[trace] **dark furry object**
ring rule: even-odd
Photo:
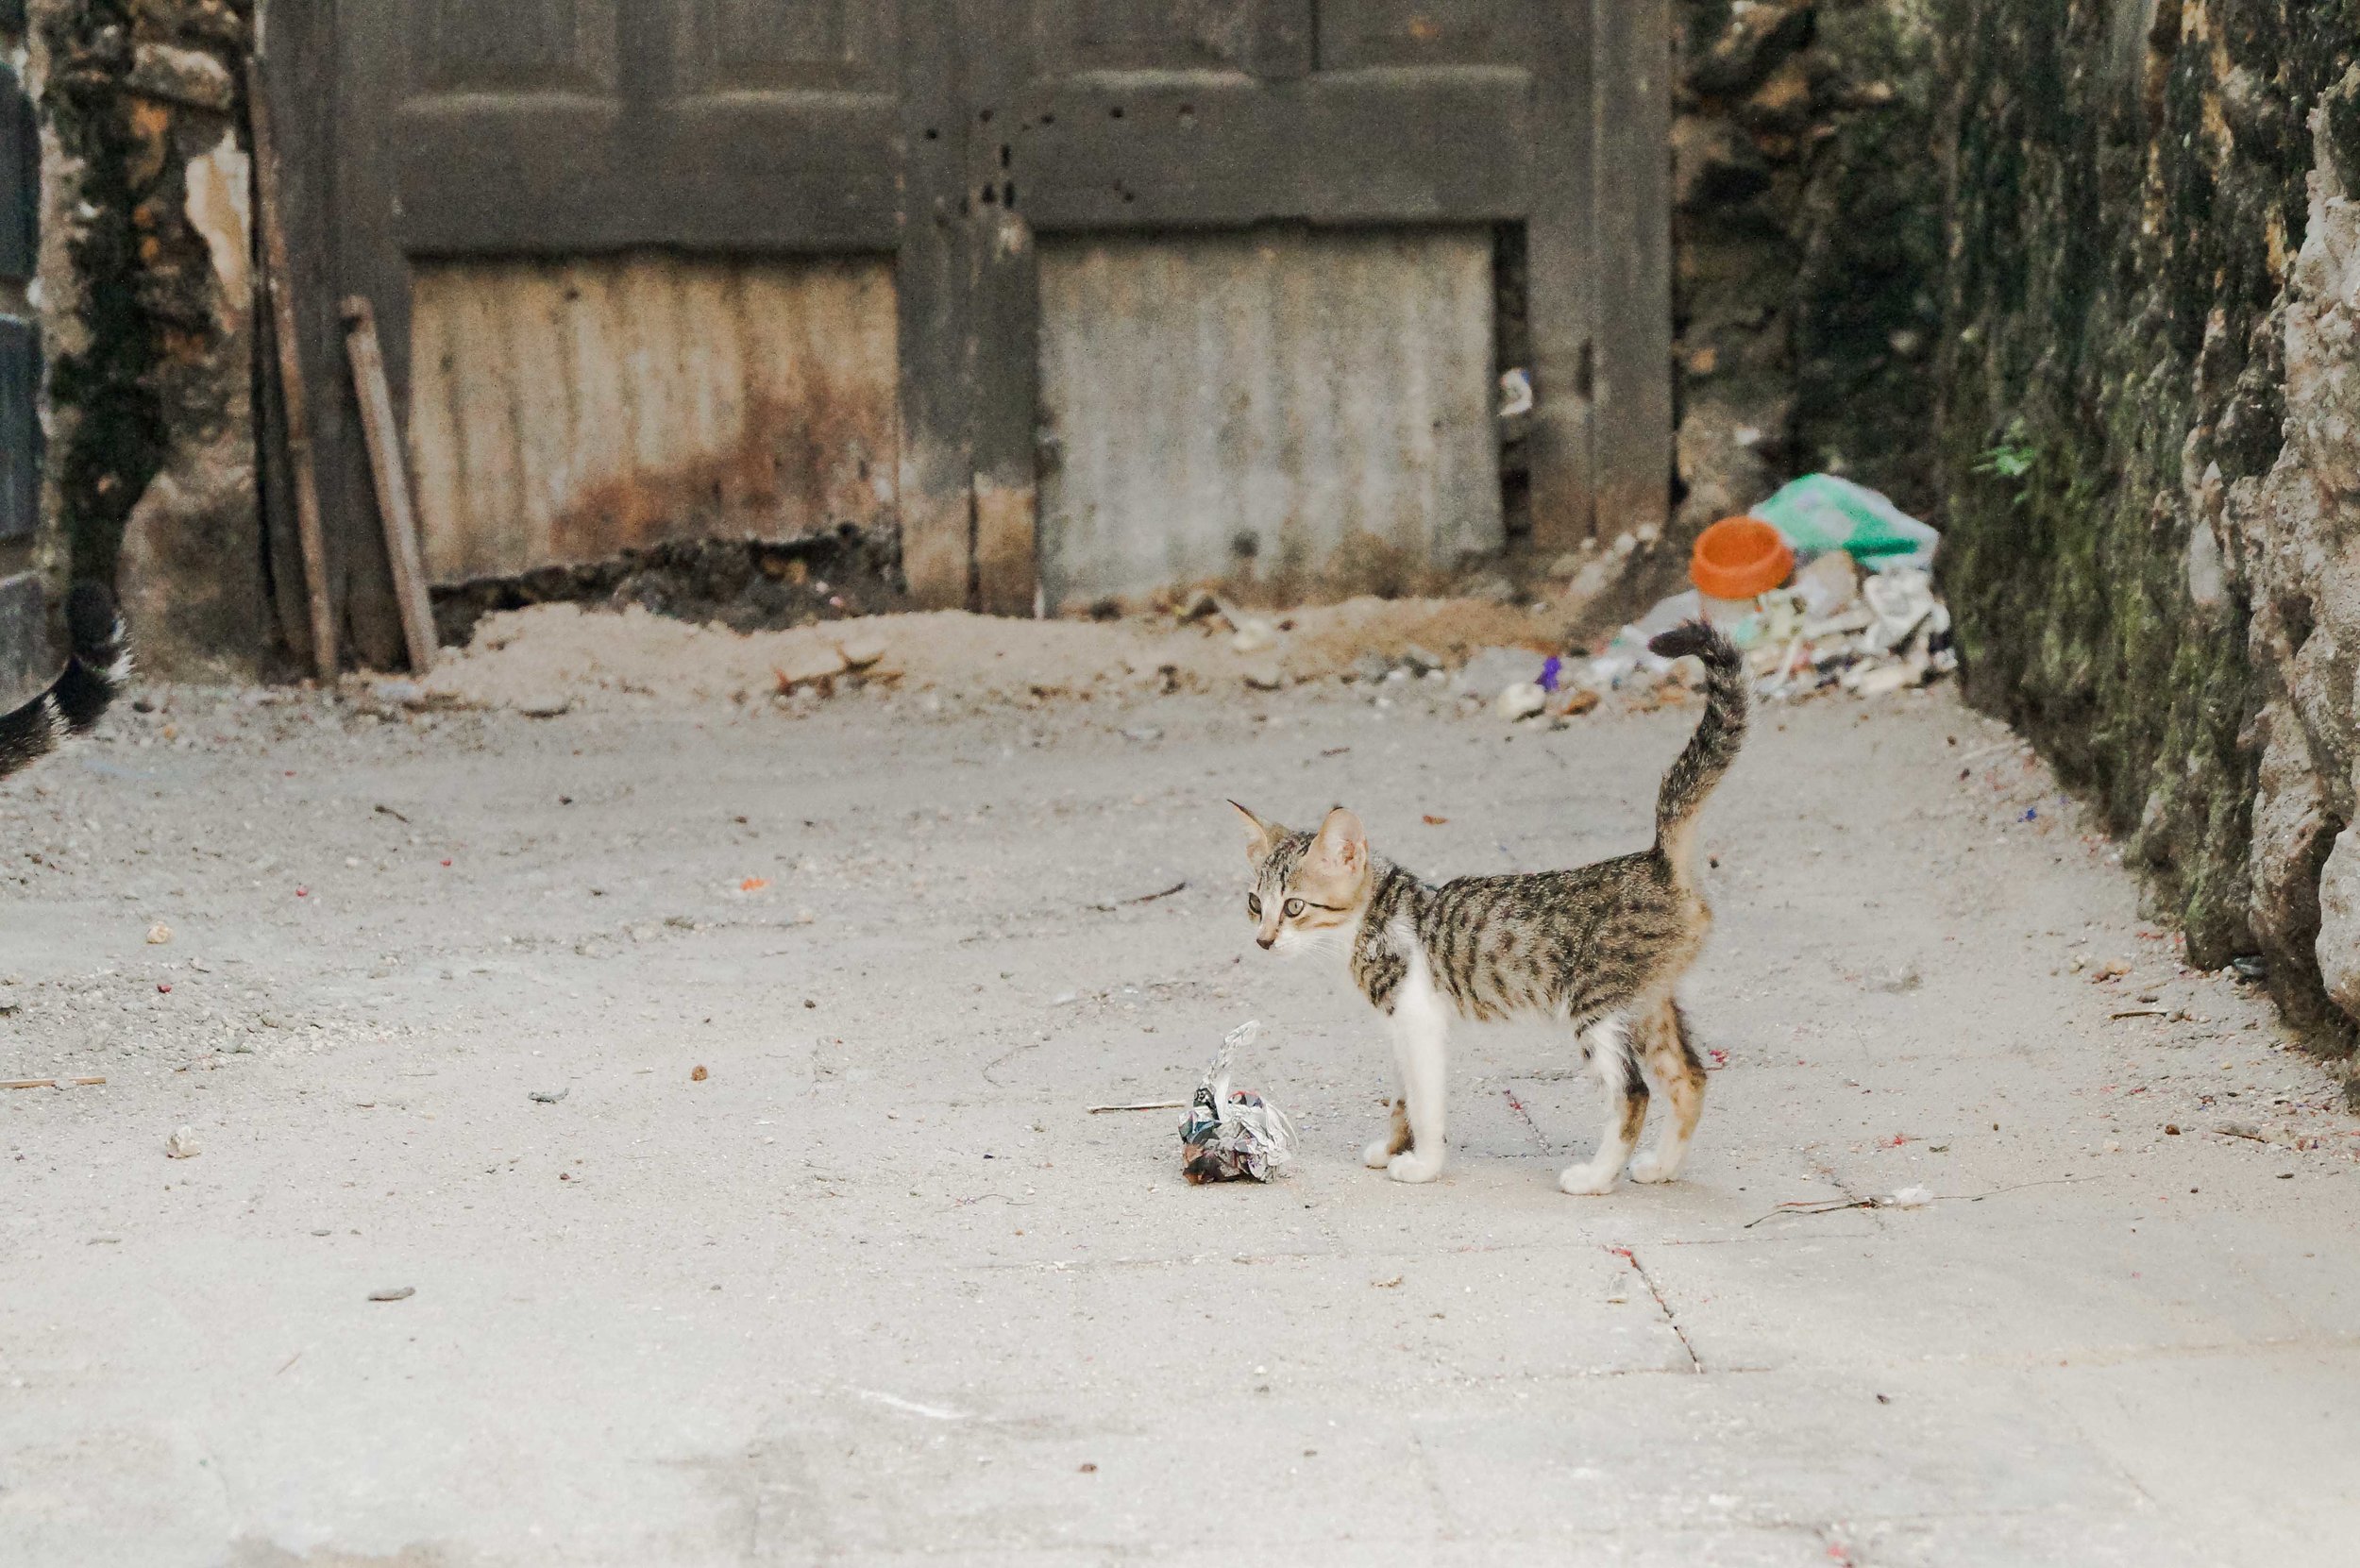
[[[0,717],[0,780],[12,775],[54,750],[67,736],[84,733],[93,727],[126,683],[130,668],[126,632],[110,594],[97,582],[84,582],[74,584],[67,600],[67,621],[72,652],[62,672],[51,685],[25,705]]]

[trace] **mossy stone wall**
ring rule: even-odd
[[[1969,699],[2019,725],[2126,837],[2161,913],[2183,922],[2192,962],[2211,966],[2260,950],[2288,1015],[2337,1048],[2348,1021],[2325,1003],[2300,914],[2284,919],[2281,869],[2256,860],[2255,811],[2265,749],[2257,731],[2273,657],[2254,637],[2251,572],[2227,501],[2279,463],[2287,415],[2284,307],[2310,219],[2314,114],[2360,51],[2360,0],[1940,0],[1934,71],[1949,94],[1944,114],[1947,236],[1936,454],[1947,534],[1940,573],[1956,619]]]

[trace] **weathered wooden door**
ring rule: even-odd
[[[327,257],[313,292],[368,294],[384,322],[397,404],[410,409],[433,576],[455,582],[696,533],[780,532],[838,520],[898,520],[911,589],[924,601],[1024,613],[1040,598],[1040,479],[1057,473],[1060,410],[1043,409],[1044,251],[1051,253],[1052,358],[1088,330],[1054,312],[1088,307],[1090,278],[1137,276],[1166,238],[1291,234],[1313,274],[1332,265],[1321,236],[1524,233],[1533,382],[1532,517],[1536,544],[1552,550],[1587,536],[1601,507],[1622,526],[1661,516],[1668,481],[1667,19],[1662,0],[349,0],[273,12],[265,55],[289,131],[299,236]],[[342,583],[363,650],[392,643],[362,467],[336,362],[315,346]],[[1394,264],[1360,246],[1368,290],[1425,272],[1464,279],[1464,249]],[[1284,244],[1237,265],[1295,268]],[[1230,276],[1218,245],[1192,278]]]

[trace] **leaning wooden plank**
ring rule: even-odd
[[[333,681],[340,666],[310,423],[297,332],[297,314],[291,286],[292,270],[281,211],[277,152],[259,60],[249,58],[245,65],[258,203],[257,219],[263,244],[262,264],[257,268],[257,281],[269,296],[278,364],[289,462],[296,506],[297,531],[308,595],[315,667],[322,681]]]
[[[365,297],[351,296],[341,303],[356,391],[412,670],[423,674],[431,669],[436,649],[436,638],[398,426],[395,415],[372,305]]]

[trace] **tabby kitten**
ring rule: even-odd
[[[1660,657],[1700,656],[1708,673],[1705,715],[1659,790],[1656,839],[1649,849],[1576,869],[1461,878],[1436,886],[1372,853],[1358,818],[1338,806],[1313,834],[1270,825],[1232,801],[1247,822],[1256,884],[1246,902],[1261,947],[1284,954],[1327,945],[1346,949],[1353,981],[1389,1020],[1402,1086],[1389,1136],[1369,1145],[1364,1159],[1399,1182],[1426,1183],[1441,1173],[1445,1156],[1445,1047],[1452,1016],[1487,1020],[1541,1013],[1572,1025],[1609,1098],[1607,1121],[1593,1158],[1560,1172],[1561,1190],[1582,1196],[1610,1191],[1639,1140],[1654,1078],[1670,1098],[1672,1114],[1654,1149],[1630,1166],[1635,1180],[1660,1183],[1676,1177],[1701,1113],[1706,1077],[1673,991],[1700,951],[1711,918],[1694,879],[1696,816],[1743,744],[1748,707],[1745,671],[1737,650],[1708,624],[1693,622],[1659,635],[1649,646]]]
[[[126,633],[110,595],[100,584],[87,581],[74,584],[67,599],[67,618],[71,654],[65,668],[52,684],[22,706],[0,717],[0,780],[53,752],[67,735],[88,733],[128,680],[130,666]]]

